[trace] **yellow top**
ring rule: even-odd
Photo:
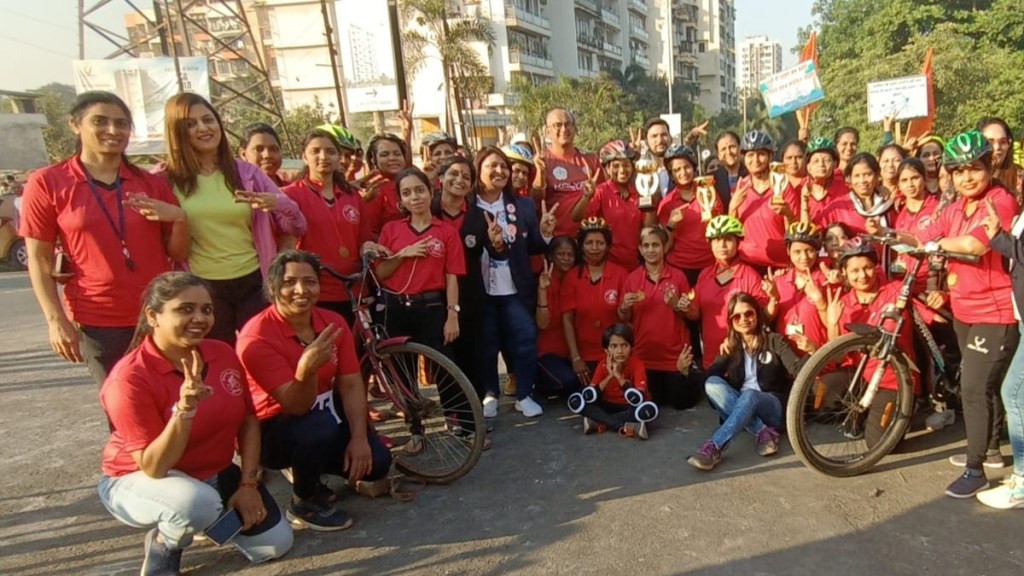
[[[198,175],[196,190],[187,198],[176,186],[174,191],[188,218],[192,241],[188,261],[191,272],[202,278],[212,280],[231,280],[247,275],[259,268],[259,261],[252,235],[252,209],[248,203],[235,203],[233,193],[220,172],[208,176]]]

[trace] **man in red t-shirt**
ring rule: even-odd
[[[591,154],[585,153],[577,149],[574,144],[577,128],[575,116],[563,108],[553,108],[545,116],[546,134],[551,143],[549,148],[538,153],[543,157],[546,170],[545,178],[546,188],[544,198],[549,206],[558,205],[555,215],[557,219],[555,235],[575,236],[578,226],[571,214],[573,208],[578,202],[586,186],[587,182],[593,180],[596,185],[604,181],[597,159]]]

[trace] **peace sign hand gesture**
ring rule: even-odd
[[[762,290],[772,299],[777,301],[780,297],[779,289],[776,283],[780,271],[775,271],[769,266],[766,276],[762,280]]]
[[[494,249],[499,251],[504,249],[504,244],[503,231],[501,227],[497,222],[494,216],[488,211],[484,210],[483,212],[485,220],[487,224],[487,229],[488,237]]]
[[[635,132],[632,127],[628,127],[628,131],[630,140],[630,143],[634,150],[639,151],[642,145],[643,141],[643,128],[637,128]]]
[[[302,380],[317,373],[331,358],[335,343],[342,330],[340,326],[336,326],[332,323],[325,328],[305,349],[300,357],[296,371],[296,377]]]
[[[182,372],[184,376],[184,380],[179,390],[178,410],[187,412],[194,410],[200,402],[213,394],[213,389],[202,382],[203,361],[198,351],[193,348],[190,358],[181,359]]]
[[[584,171],[586,175],[586,180],[584,184],[584,194],[588,199],[594,196],[596,189],[597,183],[601,175],[601,168],[599,167],[592,172],[588,164],[584,164]]]
[[[826,324],[830,326],[838,326],[842,318],[845,307],[842,297],[842,289],[829,287],[827,290]]]
[[[538,279],[538,290],[545,292],[550,288],[552,281],[553,263],[545,259],[543,266],[543,270]]]
[[[546,200],[541,200],[541,215],[539,228],[542,236],[545,238],[550,238],[554,236],[555,230],[557,223],[557,219],[555,214],[560,204],[557,201],[549,210],[547,207]]]
[[[982,224],[989,239],[994,238],[1002,229],[1001,223],[999,219],[999,214],[990,197],[984,200],[986,215],[982,221]]]

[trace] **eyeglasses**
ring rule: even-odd
[[[573,122],[556,122],[549,125],[549,127],[555,130],[570,129],[575,126]]]
[[[736,323],[742,320],[753,320],[757,317],[755,311],[751,310],[747,310],[741,313],[735,313],[730,316],[732,323]]]

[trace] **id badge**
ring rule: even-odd
[[[804,335],[804,328],[803,324],[799,323],[791,323],[786,326],[785,332],[787,336],[800,335]]]

